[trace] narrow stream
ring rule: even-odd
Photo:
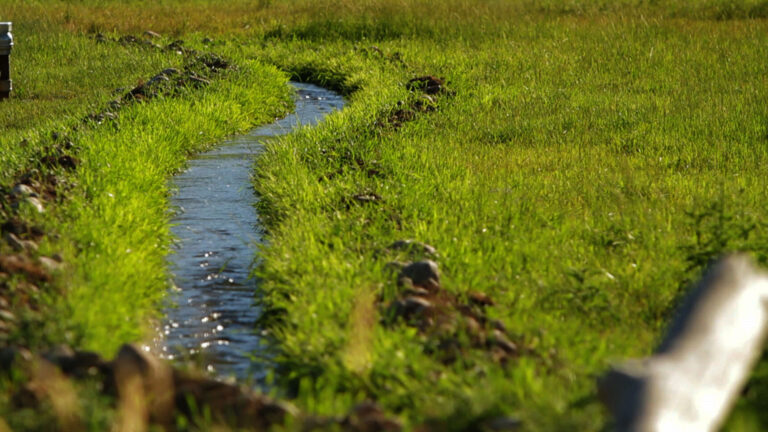
[[[253,326],[261,311],[253,303],[258,284],[249,276],[256,248],[262,240],[258,216],[254,205],[258,199],[252,190],[251,177],[255,157],[262,149],[264,140],[288,133],[300,125],[314,125],[326,115],[343,107],[344,101],[341,96],[329,90],[309,84],[291,83],[297,89],[295,113],[268,125],[256,129],[247,134],[230,139],[208,152],[191,158],[187,171],[171,179],[171,189],[176,191],[170,201],[176,210],[172,230],[178,241],[174,253],[168,257],[177,289],[170,295],[172,305],[166,308],[162,327],[161,356],[171,359],[190,356],[202,359],[204,366],[219,376],[234,376],[239,379],[263,379],[266,370],[250,357],[260,348],[260,338]]]

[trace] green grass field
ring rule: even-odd
[[[287,111],[289,76],[342,91],[351,103],[319,126],[271,143],[256,163],[254,186],[263,199],[258,206],[269,233],[255,270],[264,290],[258,297],[268,311],[263,323],[275,339],[275,391],[309,413],[339,415],[360,401],[372,398],[411,429],[427,424],[435,430],[481,430],[484,421],[504,415],[520,418],[525,431],[603,430],[608,419],[596,399],[595,378],[617,360],[650,354],[681,297],[710,260],[730,251],[747,251],[764,265],[768,262],[768,201],[765,166],[768,161],[768,1],[482,1],[232,1],[223,5],[200,0],[189,2],[13,2],[0,20],[14,20],[14,98],[0,105],[0,181],[6,187],[50,146],[50,131],[65,131],[77,145],[78,168],[63,175],[74,184],[64,200],[34,219],[54,233],[41,243],[39,254],[61,253],[67,269],[41,292],[40,310],[25,315],[7,343],[44,346],[63,342],[109,355],[122,343],[142,339],[168,285],[164,259],[169,245],[166,178],[182,166],[186,155]],[[402,294],[390,262],[422,258],[424,254],[392,251],[387,246],[400,239],[413,239],[436,247],[442,291],[464,303],[476,291],[495,301],[482,314],[503,324],[520,353],[504,362],[471,342],[472,333],[461,316],[449,329],[421,331],[393,318],[388,305]],[[180,37],[196,48],[217,53],[239,65],[203,89],[124,108],[116,125],[71,129],[82,117],[108,104],[116,87],[130,88],[166,67],[182,67],[185,59],[171,52],[94,41],[95,34],[140,36],[145,29],[162,33],[164,44]],[[730,430],[764,430],[768,425],[765,408],[767,361],[762,361],[726,428]],[[424,74],[444,78],[446,91],[428,99],[405,83]],[[22,430],[30,416],[14,416],[6,407],[1,411],[13,430]],[[447,339],[454,355],[446,360]]]

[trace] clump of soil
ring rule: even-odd
[[[98,33],[95,40],[103,42],[112,41],[125,45],[137,44],[155,49],[161,49],[175,52],[186,57],[183,69],[171,68],[166,68],[145,81],[140,81],[131,89],[119,97],[109,102],[108,107],[101,111],[90,114],[83,120],[88,123],[102,124],[106,122],[115,122],[118,117],[118,111],[125,106],[138,102],[142,102],[159,97],[174,97],[189,89],[196,89],[209,85],[216,75],[223,71],[236,69],[235,65],[229,60],[214,53],[204,52],[185,47],[183,40],[176,40],[163,47],[148,40],[129,35],[113,40],[109,39]],[[153,31],[144,34],[157,35]],[[158,36],[146,36],[153,38]]]
[[[409,80],[405,87],[412,91],[420,91],[429,95],[446,94],[453,94],[445,86],[445,79],[436,77],[431,75],[426,75],[424,76],[416,77]]]
[[[398,292],[397,298],[386,305],[383,312],[385,325],[395,325],[399,323],[414,327],[427,337],[426,351],[434,354],[445,363],[453,363],[466,355],[468,349],[478,349],[486,351],[496,362],[505,363],[522,355],[534,354],[533,350],[525,346],[524,341],[511,335],[501,321],[489,318],[486,312],[487,308],[495,305],[494,300],[483,292],[470,292],[463,297],[444,290],[441,285],[439,267],[437,263],[431,259],[423,259],[411,262],[392,262],[389,267],[398,270],[397,277]],[[437,250],[429,245],[411,240],[401,240],[389,245],[388,250],[402,250],[419,255],[437,257]]]
[[[444,96],[454,96],[456,93],[447,88],[444,79],[428,75],[410,79],[405,86],[414,96],[406,101],[398,101],[395,107],[383,118],[375,122],[375,126],[381,129],[399,130],[405,123],[413,121],[421,114],[430,113],[438,110],[440,98]]]

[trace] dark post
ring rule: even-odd
[[[11,32],[12,28],[12,22],[0,22],[0,100],[9,98],[12,87],[12,82],[10,78],[10,55],[13,45],[13,40]]]

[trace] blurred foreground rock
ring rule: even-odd
[[[735,255],[721,260],[711,267],[704,277],[688,296],[655,354],[647,359],[630,361],[609,371],[598,383],[599,397],[614,416],[616,431],[713,431],[719,429],[737,398],[761,352],[768,327],[768,275],[757,271],[747,256]]]
[[[246,431],[263,431],[286,425],[298,426],[300,430],[342,430],[352,432],[400,431],[402,427],[399,421],[389,416],[375,403],[369,402],[355,406],[345,417],[313,417],[305,415],[288,402],[274,399],[237,384],[219,381],[199,373],[176,369],[169,363],[155,357],[137,345],[127,344],[122,347],[112,361],[107,361],[94,352],[76,351],[64,346],[59,346],[39,356],[24,348],[0,348],[0,372],[7,373],[13,369],[23,371],[29,378],[12,396],[14,406],[19,409],[39,409],[43,404],[51,403],[57,411],[56,416],[75,416],[71,419],[57,418],[75,425],[79,420],[78,397],[72,383],[79,380],[97,380],[103,393],[115,396],[117,412],[115,430],[128,431],[146,431],[158,427],[166,431],[176,430],[176,421],[179,416],[184,417],[193,424],[203,417],[214,424]],[[66,406],[58,407],[64,400]]]

